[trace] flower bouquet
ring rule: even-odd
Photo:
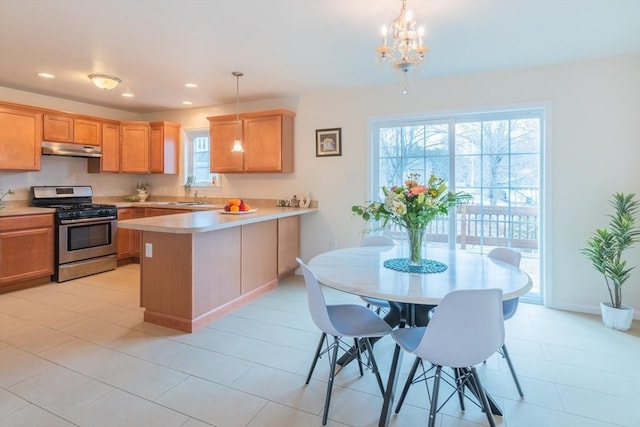
[[[452,207],[469,202],[472,197],[469,193],[461,192],[454,193],[449,191],[447,185],[443,179],[432,174],[424,185],[419,182],[420,175],[416,173],[411,173],[403,186],[382,187],[384,202],[371,202],[365,206],[357,205],[352,206],[352,212],[367,221],[382,221],[380,228],[385,228],[390,222],[408,230],[410,250],[409,264],[414,265],[422,265],[422,242],[427,225],[437,217],[447,215]]]

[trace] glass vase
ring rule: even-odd
[[[410,266],[421,266],[423,257],[423,243],[425,231],[425,227],[414,227],[406,229],[408,233],[409,247],[409,258],[408,258]]]

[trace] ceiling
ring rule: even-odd
[[[395,83],[397,76],[377,63],[375,54],[381,24],[390,24],[400,10],[399,0],[0,0],[0,86],[76,100],[136,112],[147,112],[235,103],[236,81],[232,71],[245,72],[240,82],[240,101],[292,96],[312,92]],[[419,24],[426,28],[425,42],[431,49],[425,68],[411,79],[420,79],[532,66],[631,53],[640,51],[640,0],[407,0]],[[103,73],[119,77],[123,82],[115,89],[108,91],[97,89],[86,76],[91,73]],[[40,72],[53,73],[56,79],[44,79],[36,75]],[[198,88],[185,88],[187,82],[198,83]],[[122,98],[122,92],[134,93],[134,98]],[[186,100],[194,102],[191,106],[181,105]]]

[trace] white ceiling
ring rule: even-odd
[[[401,0],[0,0],[0,85],[132,111],[146,112],[235,103],[236,80],[230,73],[237,70],[245,73],[240,82],[241,101],[290,96],[338,88],[384,84],[396,82],[393,74],[376,63],[375,49],[379,41],[379,27],[391,22],[399,12]],[[426,67],[415,79],[532,66],[636,52],[640,52],[640,0],[408,0],[408,7],[426,31],[425,41],[431,50]],[[96,89],[87,77],[91,72],[118,76],[123,81],[115,90],[107,91]],[[43,79],[35,75],[40,71],[55,74],[56,79]],[[197,89],[184,88],[186,82],[198,83]],[[135,94],[134,98],[121,97],[125,90]],[[182,106],[184,100],[193,101],[192,107]]]

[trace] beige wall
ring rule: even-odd
[[[640,193],[640,54],[631,56],[519,70],[428,80],[413,83],[408,96],[402,97],[400,85],[304,94],[299,97],[240,104],[242,111],[275,108],[287,108],[297,112],[295,127],[295,173],[284,175],[226,175],[221,188],[207,193],[221,196],[260,197],[275,198],[307,191],[319,202],[320,212],[303,218],[302,257],[306,260],[328,249],[330,240],[337,239],[339,247],[356,245],[365,224],[350,215],[351,204],[364,202],[368,198],[369,166],[369,125],[372,120],[391,117],[454,113],[538,105],[547,107],[549,114],[546,151],[545,248],[546,304],[553,307],[596,313],[599,302],[608,297],[603,282],[578,251],[591,231],[606,222],[610,195],[617,191]],[[84,160],[63,158],[43,160],[43,171],[36,173],[0,173],[0,186],[14,187],[24,194],[30,185],[49,183],[91,183],[98,194],[131,192],[136,180],[149,180],[155,193],[181,195],[183,177],[135,176],[98,176],[85,174],[82,167],[72,163]],[[234,113],[233,105],[132,117],[104,114],[105,117],[151,120],[162,119],[181,122],[185,128],[207,128],[207,115]],[[341,157],[315,158],[315,129],[342,127],[343,153]],[[635,307],[637,318],[640,308],[640,270],[636,270],[624,289],[624,302]],[[16,92],[0,88],[0,99],[17,102]],[[636,265],[640,265],[640,248],[636,248],[628,257]],[[96,110],[80,111],[75,108],[88,106],[75,103],[67,110],[100,115]],[[31,94],[29,103],[54,108],[59,106],[39,103],[40,97]]]

